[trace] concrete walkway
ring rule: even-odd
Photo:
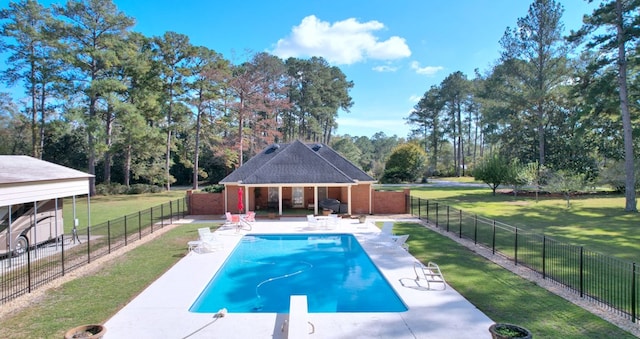
[[[488,327],[494,322],[449,286],[444,290],[428,290],[422,283],[416,283],[413,265],[416,259],[400,247],[389,249],[364,240],[381,231],[371,223],[359,224],[357,219],[344,219],[337,227],[327,232],[352,233],[357,237],[368,254],[409,308],[407,312],[391,313],[309,313],[306,317],[311,338],[491,338]],[[202,254],[191,252],[105,323],[107,330],[106,338],[287,338],[287,324],[288,314],[264,313],[231,313],[221,317],[214,314],[192,313],[187,310],[224,262],[246,231],[238,232],[233,227],[223,228],[215,232],[224,243],[224,249]],[[322,233],[328,231],[309,228],[305,219],[292,218],[284,220],[254,222],[250,233]],[[185,219],[181,222],[199,222]],[[447,272],[443,272],[446,279]]]

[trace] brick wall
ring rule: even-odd
[[[373,191],[373,214],[404,214],[408,212],[406,200],[410,193],[410,189],[406,189],[401,192],[391,191]]]
[[[370,191],[371,185],[361,185],[352,187],[351,195],[352,199],[351,213],[354,215],[365,214],[402,214],[407,213],[406,198],[410,194],[410,190],[406,188],[403,192],[389,191]],[[189,212],[192,215],[224,215],[225,211],[224,200],[224,193],[216,193],[194,192],[190,190],[187,193]],[[226,190],[230,193],[228,198],[229,206],[229,211],[233,213],[238,213],[236,205],[237,203],[237,187],[232,187],[234,188]],[[369,194],[371,194],[372,199],[371,212],[369,204]],[[250,205],[253,205],[253,197],[250,195]],[[343,194],[346,200],[347,192],[338,192]]]
[[[189,213],[191,215],[225,215],[224,204],[224,197],[223,193],[192,192],[190,189],[187,193]]]

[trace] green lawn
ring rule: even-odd
[[[132,195],[123,195],[99,196],[90,198],[91,218],[91,224],[95,225],[143,210],[158,206],[162,204],[177,200],[185,197],[187,193],[183,190],[175,190],[167,192]],[[76,198],[76,215],[79,220],[79,228],[86,228],[88,211],[87,205],[87,201],[86,197]],[[66,233],[73,227],[73,201],[71,197],[64,200],[64,210],[63,215]]]
[[[624,196],[615,194],[574,197],[571,201],[571,207],[567,208],[565,199],[541,197],[536,201],[535,197],[515,197],[509,194],[498,194],[493,197],[489,188],[463,187],[442,188],[438,187],[421,187],[410,190],[413,196],[451,206],[469,213],[473,213],[521,228],[549,236],[557,240],[576,245],[582,245],[591,250],[629,261],[638,262],[640,258],[640,231],[638,214],[624,212]]]

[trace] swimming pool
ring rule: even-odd
[[[223,308],[232,313],[288,313],[290,295],[307,295],[309,311],[313,313],[334,312],[403,312],[407,310],[406,306],[368,256],[354,236],[350,234],[246,234],[191,307],[189,311],[201,313],[214,313]]]

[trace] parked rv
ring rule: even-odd
[[[36,203],[27,203],[8,206],[0,206],[0,256],[4,256],[9,254],[20,255],[26,252],[30,248],[48,242],[55,240],[63,235],[62,199],[59,199],[56,207],[55,200],[40,201]]]

